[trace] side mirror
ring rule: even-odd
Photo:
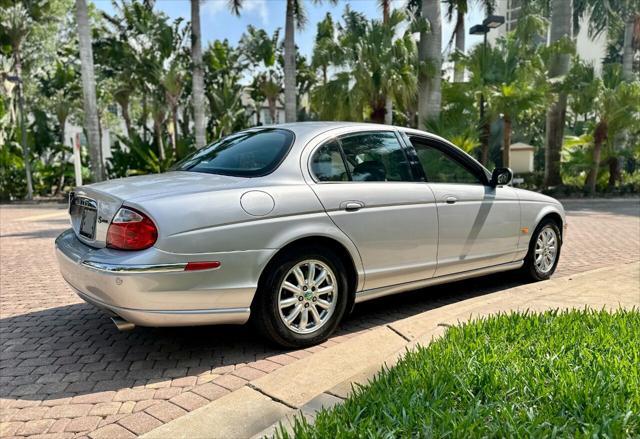
[[[513,177],[513,173],[510,168],[495,168],[492,174],[490,185],[493,187],[507,185],[511,182]]]

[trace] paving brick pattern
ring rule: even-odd
[[[66,215],[62,206],[1,206],[0,218],[0,437],[87,437],[95,438],[136,437],[245,385],[249,381],[377,326],[461,300],[517,285],[518,277],[504,274],[417,291],[361,304],[344,323],[338,333],[323,345],[300,351],[280,351],[265,343],[250,326],[152,329],[139,328],[129,333],[120,333],[103,314],[81,301],[65,284],[58,272],[53,251],[53,239],[67,227]],[[637,199],[622,201],[574,201],[566,203],[569,225],[557,276],[640,260],[640,203]]]

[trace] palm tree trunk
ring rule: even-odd
[[[566,93],[560,92],[557,100],[551,107],[547,113],[546,120],[545,163],[544,186],[546,187],[562,185],[562,178],[560,172],[560,152],[562,148],[564,133],[567,99]],[[550,45],[563,38],[573,38],[573,0],[552,0],[551,11]],[[568,74],[570,68],[571,54],[556,54],[551,60],[549,74],[550,78],[560,77]]]
[[[191,0],[192,45],[191,52],[193,66],[192,77],[192,100],[194,120],[195,136],[195,143],[197,148],[201,148],[206,144],[204,105],[204,84],[202,62],[200,15],[200,0]]]
[[[482,128],[481,143],[482,147],[481,152],[481,162],[484,166],[488,166],[489,158],[489,144],[491,132],[491,126],[490,121],[486,120],[482,122]]]
[[[92,176],[93,181],[102,181],[104,177],[103,165],[101,159],[101,152],[100,135],[97,109],[96,90],[92,46],[90,25],[88,16],[87,7],[85,0],[76,0],[76,18],[77,22],[81,65],[81,74],[83,87],[85,128],[87,133]]]
[[[512,130],[512,122],[510,114],[505,114],[503,120],[504,124],[503,131],[503,148],[502,155],[503,167],[510,167],[510,150]]]
[[[602,146],[607,135],[608,127],[606,121],[600,121],[596,126],[594,132],[594,146],[592,160],[592,166],[586,180],[586,188],[589,194],[594,195],[596,190],[597,178],[600,165]]]
[[[625,81],[633,81],[633,69],[634,49],[633,45],[634,35],[634,31],[637,25],[640,29],[640,14],[629,14],[625,22],[623,52],[623,66],[622,73]],[[640,38],[640,34],[636,37]]]
[[[385,99],[385,110],[384,123],[388,125],[392,125],[393,109],[393,102],[391,98],[387,95]]]
[[[455,40],[456,50],[461,53],[465,53],[465,27],[464,14],[459,11],[457,13],[456,36]],[[464,82],[464,67],[461,62],[456,62],[454,66],[454,82]]]
[[[442,61],[441,48],[442,48],[441,11],[440,0],[422,0],[422,17],[429,21],[430,29],[428,32],[422,32],[420,36],[419,51],[419,60],[430,67],[421,70],[419,77],[419,128],[423,125],[426,120],[436,119],[440,116],[441,98],[441,69]]]
[[[20,47],[14,47],[14,68],[17,76],[21,81],[18,85],[18,103],[20,115],[21,139],[21,145],[25,170],[27,187],[27,193],[26,200],[33,200],[33,187],[30,158],[30,153],[27,141],[26,118],[24,112],[24,84],[22,81],[22,71],[21,52]]]
[[[371,108],[372,108],[370,117],[372,122],[381,124],[385,122],[386,116],[385,112],[386,108],[386,100],[380,100],[371,103]]]
[[[154,132],[158,149],[159,152],[159,156],[160,160],[164,161],[166,157],[165,154],[162,136],[162,131],[161,124],[156,120],[154,120]]]
[[[278,123],[277,118],[277,98],[275,97],[270,97],[266,100],[268,101],[269,112],[271,120],[271,124],[276,124]]]
[[[295,42],[295,23],[294,12],[296,0],[287,0],[285,29],[284,52],[284,89],[285,111],[285,122],[296,122],[296,72],[295,57],[296,53]]]
[[[177,109],[177,103],[172,109],[171,115],[172,119],[173,131],[172,129],[171,137],[172,149],[175,157],[177,153],[177,137],[178,133],[177,132],[178,128],[177,123],[178,119],[177,114],[178,110]]]
[[[147,94],[143,92],[142,103],[141,125],[142,131],[143,140],[146,144],[147,140],[147,125],[148,115]]]
[[[609,168],[609,187],[614,188],[617,180],[618,182],[620,179],[620,161],[617,156],[610,157],[608,162]]]
[[[129,112],[129,102],[127,101],[123,101],[120,103],[122,114],[122,116],[124,120],[128,138],[129,137],[131,137],[132,131],[131,120]]]

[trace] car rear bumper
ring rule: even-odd
[[[55,248],[61,274],[83,300],[139,326],[183,326],[217,324],[243,324],[249,319],[250,307],[255,293],[260,272],[272,254],[274,250],[261,250],[237,252],[215,253],[199,255],[170,254],[152,248],[142,252],[123,252],[107,249],[94,249],[79,241],[71,229],[56,238]],[[187,261],[215,260],[222,262],[219,269],[196,271],[183,271]]]

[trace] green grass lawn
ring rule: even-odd
[[[370,385],[356,388],[354,393],[343,405],[319,412],[314,425],[297,418],[294,433],[298,438],[369,437],[574,437],[640,437],[640,312],[620,310],[614,313],[590,311],[555,312],[501,315],[450,328],[444,337],[428,346],[407,354],[394,368],[382,371]],[[289,437],[285,431],[279,431],[278,437]]]

